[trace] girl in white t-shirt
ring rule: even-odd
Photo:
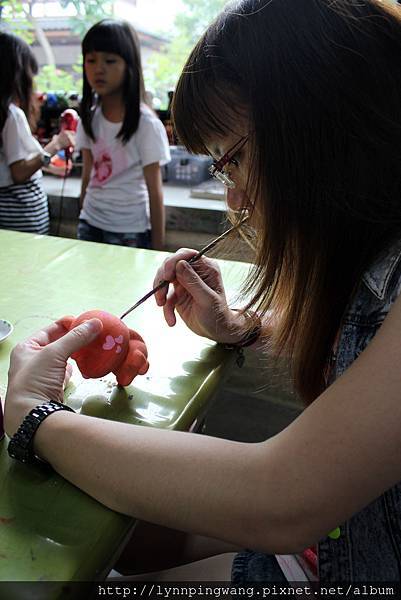
[[[43,234],[47,234],[49,230],[49,216],[47,198],[41,183],[41,167],[49,162],[51,157],[64,147],[72,146],[74,142],[71,134],[63,132],[53,137],[50,143],[43,149],[33,136],[28,122],[33,112],[32,98],[33,76],[37,73],[38,67],[36,60],[28,45],[18,37],[2,31],[0,35],[0,55],[2,59],[0,63],[0,228]]]
[[[82,207],[78,229],[78,239],[137,247],[162,249],[164,245],[165,227],[161,172],[160,167],[170,160],[168,141],[163,125],[153,112],[144,103],[144,88],[139,45],[136,33],[130,25],[124,22],[108,19],[95,24],[86,34],[82,43],[84,70],[83,96],[81,106],[81,119],[77,134],[77,148],[82,149],[83,161],[82,190],[81,195]]]

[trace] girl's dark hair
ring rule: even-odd
[[[282,317],[274,340],[278,352],[286,352],[292,359],[296,387],[306,401],[311,402],[325,387],[325,375],[331,352],[345,312],[363,273],[375,258],[401,231],[401,22],[396,12],[372,0],[243,0],[229,5],[210,27],[192,52],[180,78],[173,105],[175,127],[182,142],[193,152],[201,154],[215,137],[235,132],[238,119],[248,118],[250,163],[247,192],[255,204],[258,222],[255,268],[245,287],[251,298],[248,306],[263,311],[276,309]]]
[[[0,56],[2,57],[0,68],[0,133],[1,133],[8,115],[9,106],[11,102],[17,102],[29,121],[32,104],[33,84],[33,76],[37,74],[38,70],[38,64],[30,48],[27,43],[18,37],[10,33],[4,31],[0,31]]]
[[[145,95],[139,41],[136,33],[132,26],[125,22],[111,19],[105,19],[94,25],[86,34],[82,42],[82,50],[84,61],[86,54],[94,51],[118,54],[126,63],[126,71],[123,92],[123,97],[125,105],[125,114],[121,129],[117,135],[125,143],[129,140],[138,128],[140,116],[140,104]],[[92,128],[93,105],[94,101],[93,94],[85,74],[85,68],[83,64],[83,95],[81,103],[81,117],[84,129],[91,139],[96,140]]]

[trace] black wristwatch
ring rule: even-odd
[[[36,407],[29,412],[16,432],[11,439],[8,445],[8,453],[10,457],[24,463],[33,463],[37,462],[42,463],[44,462],[35,455],[33,447],[33,442],[34,436],[39,426],[45,418],[57,411],[64,410],[75,412],[71,407],[56,401],[50,401]]]
[[[52,157],[52,155],[51,154],[45,151],[43,151],[41,155],[42,165],[46,167],[50,165]]]

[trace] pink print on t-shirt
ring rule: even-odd
[[[94,169],[94,179],[101,185],[112,175],[113,169],[111,156],[107,152],[103,152],[97,160],[95,160],[93,165]]]
[[[93,167],[91,179],[91,187],[101,187],[107,183],[112,177],[117,175],[124,171],[128,165],[128,161],[125,149],[117,144],[110,145],[105,143],[104,139],[99,138],[94,145],[92,150],[93,158]]]

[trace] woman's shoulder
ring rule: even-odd
[[[25,114],[23,110],[16,105],[12,103],[10,103],[6,120],[3,128],[2,133],[3,138],[7,138],[14,139],[17,137],[24,139],[26,137],[31,137],[31,131]]]
[[[134,135],[137,143],[142,144],[156,143],[159,144],[168,144],[167,138],[163,124],[155,112],[145,104],[141,104],[140,118],[137,130]]]
[[[156,113],[147,104],[143,103],[141,103],[140,110],[140,122],[156,122],[160,121]]]
[[[393,295],[398,296],[401,292],[401,233],[397,238],[390,243],[376,258],[365,272],[362,279],[364,284],[377,300],[381,301],[385,301],[388,297]]]
[[[93,108],[91,109],[90,116],[90,120],[92,124],[92,126],[96,126],[101,122],[107,122],[103,114],[102,109],[100,103]]]
[[[24,111],[14,103],[10,103],[8,110],[8,118],[10,118],[17,121],[21,121],[25,122],[27,120]]]

